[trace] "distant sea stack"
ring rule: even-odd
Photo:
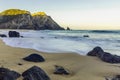
[[[25,29],[40,30],[64,30],[64,28],[60,27],[53,19],[44,12],[39,12],[32,14],[28,11],[24,10],[16,9],[10,9],[6,10],[0,13],[0,29]]]
[[[71,30],[68,26],[66,30]]]

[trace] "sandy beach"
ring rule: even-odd
[[[52,80],[105,80],[105,76],[111,76],[115,75],[120,74],[120,64],[111,64],[103,62],[97,58],[96,57],[82,56],[78,54],[72,53],[45,53],[41,52],[31,49],[15,48],[5,45],[6,44],[1,41],[3,40],[0,40],[0,66],[14,70],[20,73],[24,72],[26,70],[31,67],[35,65],[41,67],[48,75],[51,79]],[[46,61],[40,63],[28,62],[21,59],[28,55],[33,53],[37,53],[41,55],[45,58]],[[71,74],[69,75],[57,75],[53,74],[54,70],[54,65],[58,65],[62,66],[70,71]],[[18,63],[22,63],[24,65],[18,65]],[[22,77],[21,77],[17,80],[22,80]]]

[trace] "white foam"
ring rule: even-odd
[[[93,37],[95,38],[91,39],[93,38],[83,38],[79,37],[77,41],[75,37],[73,37],[73,38],[69,36],[69,38],[65,37],[62,37],[58,35],[55,35],[55,31],[53,36],[53,34],[50,33],[52,32],[46,31],[17,31],[23,36],[25,37],[23,38],[2,38],[2,39],[5,43],[5,44],[13,47],[17,47],[26,48],[35,49],[39,51],[51,53],[60,53],[71,52],[78,53],[84,55],[86,55],[88,51],[92,50],[93,48],[97,46],[101,46],[104,50],[114,54],[120,55],[120,51],[119,49],[120,47],[116,47],[116,46],[120,46],[117,41],[116,43],[114,40],[110,40],[106,39],[106,37],[101,38],[103,39],[96,39],[96,37],[94,36],[96,36],[99,37],[95,33]],[[1,31],[0,33],[8,34],[7,33],[9,32],[7,31]],[[82,36],[80,33],[79,36]],[[66,36],[64,35],[62,34],[62,36]],[[68,34],[67,32],[66,35]]]

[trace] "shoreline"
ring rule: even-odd
[[[120,67],[119,69],[120,64],[112,64],[106,63],[102,61],[95,57],[85,56],[80,55],[75,53],[56,53],[58,54],[53,53],[49,54],[50,53],[45,53],[37,51],[32,49],[16,48],[11,47],[6,45],[5,44],[1,39],[0,41],[0,65],[4,67],[18,72],[21,73],[23,72],[29,68],[35,65],[41,67],[48,75],[51,79],[52,80],[105,80],[105,76],[111,76],[115,75],[120,74],[120,71],[119,73]],[[46,61],[44,62],[37,63],[31,62],[29,62],[22,60],[22,58],[32,53],[36,53],[42,55],[45,59]],[[71,74],[67,76],[63,75],[57,75],[53,74],[54,69],[54,65],[59,65],[64,67],[70,71],[71,73]],[[18,63],[22,63],[24,65],[20,66],[18,65]],[[22,80],[22,77],[18,79],[18,80]]]
[[[119,44],[119,36],[118,32],[116,32],[110,31],[110,32],[106,34],[94,32],[84,31],[70,32],[71,34],[70,36],[69,32],[65,31],[61,32],[61,31],[56,32],[58,31],[53,32],[55,31],[32,31],[28,32],[19,30],[20,31],[16,31],[19,32],[21,37],[19,39],[15,38],[15,39],[13,38],[9,39],[8,31],[4,30],[2,31],[1,29],[1,34],[3,34],[7,36],[7,37],[2,39],[6,44],[11,46],[25,48],[35,49],[41,52],[52,53],[59,53],[63,52],[67,53],[71,52],[76,53],[83,55],[87,55],[85,54],[87,53],[95,47],[98,46],[102,47],[105,51],[110,53],[113,54],[120,55]],[[86,36],[88,37],[83,37]],[[103,37],[102,39],[100,38]],[[40,46],[43,45],[45,46]],[[107,45],[108,44],[110,45]],[[73,45],[75,46],[72,46]]]

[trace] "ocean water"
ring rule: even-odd
[[[120,55],[120,32],[119,30],[115,31],[106,30],[108,31],[103,30],[99,31],[95,30],[81,30],[63,31],[58,31],[42,30],[38,31],[30,30],[31,31],[25,30],[18,30],[16,31],[20,32],[21,36],[24,36],[24,38],[1,38],[5,43],[5,44],[13,47],[17,47],[26,48],[35,49],[39,51],[51,53],[63,53],[67,52],[76,53],[83,55],[85,55],[91,50],[95,47],[98,46],[102,47],[104,51],[108,52],[112,54],[115,54]],[[7,35],[9,30],[0,30],[0,34],[5,34]],[[89,37],[82,37],[85,35],[89,35]]]

